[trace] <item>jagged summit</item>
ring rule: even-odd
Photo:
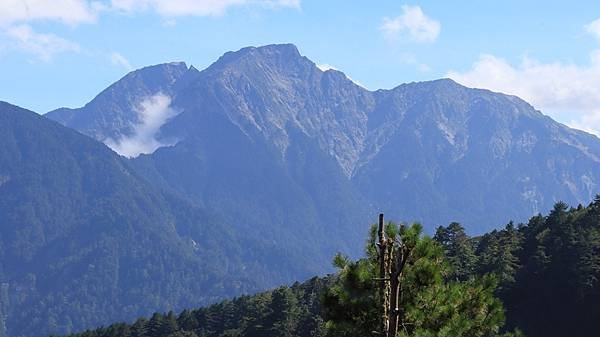
[[[337,70],[322,71],[292,45],[270,45],[228,53],[203,71],[178,63],[158,65],[134,71],[109,87],[82,108],[57,110],[46,115],[91,137],[86,137],[31,113],[31,124],[0,112],[2,142],[0,157],[0,211],[10,223],[16,234],[0,233],[0,249],[14,246],[16,255],[24,250],[2,239],[22,236],[25,245],[40,247],[54,239],[50,252],[63,252],[5,259],[19,280],[15,287],[24,291],[20,305],[11,302],[12,322],[17,335],[31,336],[30,312],[45,312],[49,318],[35,324],[45,325],[53,313],[62,311],[71,291],[91,297],[79,307],[109,308],[127,320],[140,309],[149,312],[176,309],[191,301],[207,301],[241,292],[249,286],[289,282],[327,271],[329,257],[338,251],[360,255],[365,226],[379,211],[398,221],[420,221],[430,234],[436,226],[458,221],[474,236],[503,225],[509,218],[519,222],[538,212],[546,213],[558,199],[573,205],[589,202],[600,189],[600,139],[559,124],[516,97],[463,86],[449,79],[404,84],[389,90],[371,91],[358,87]],[[48,297],[34,289],[28,270],[32,260],[44,270],[36,275],[42,291],[59,287],[65,296]],[[106,142],[116,149],[132,146],[145,147],[144,155],[128,159],[116,155],[95,140]],[[73,326],[81,327],[113,317],[94,315],[84,319],[73,309]],[[73,273],[73,283],[62,283],[64,261]],[[242,277],[227,285],[213,282],[226,274]],[[92,289],[79,287],[90,274],[97,282]],[[190,205],[202,207],[214,222],[190,209]],[[125,293],[115,292],[114,282],[126,282]],[[109,273],[100,273],[91,266],[107,266]],[[152,227],[170,235],[153,236]],[[60,236],[39,237],[47,230]],[[186,292],[161,291],[173,286]],[[142,265],[137,257],[147,253],[148,257]],[[26,223],[13,221],[26,214]],[[175,308],[165,308],[159,303],[172,303]],[[171,274],[172,267],[186,273]],[[235,254],[214,250],[217,246]],[[150,278],[139,278],[151,270]],[[76,247],[63,242],[80,242]],[[48,181],[57,188],[45,188]],[[83,234],[86,240],[73,240]]]
[[[297,47],[293,44],[272,44],[256,47],[251,46],[242,48],[237,51],[231,51],[227,52],[214,63],[226,63],[233,62],[241,58],[246,57],[275,58],[285,58],[288,60],[295,58],[302,57]]]
[[[509,206],[515,220],[547,209],[555,200],[562,199],[572,203],[587,202],[600,184],[600,168],[594,168],[600,155],[600,140],[583,132],[575,131],[543,115],[528,103],[517,97],[480,89],[468,88],[448,78],[403,84],[388,90],[369,91],[355,84],[341,72],[334,70],[323,71],[290,44],[246,48],[226,53],[202,72],[190,66],[172,86],[172,73],[178,73],[177,67],[157,72],[162,75],[148,78],[163,80],[163,86],[149,85],[142,74],[125,78],[113,86],[120,88],[117,95],[98,95],[108,99],[95,110],[91,104],[80,110],[67,112],[86,121],[90,126],[50,116],[99,140],[105,135],[128,136],[139,120],[134,108],[140,100],[161,90],[170,96],[170,108],[178,113],[157,127],[155,141],[175,139],[183,147],[212,135],[217,138],[226,133],[233,137],[239,136],[252,144],[264,146],[270,160],[286,164],[298,146],[307,146],[334,161],[342,175],[370,200],[391,215],[438,224],[454,220],[479,226],[481,231],[504,219],[508,213],[501,211],[491,215],[487,202]],[[417,189],[427,191],[422,197],[410,198],[405,194]],[[470,192],[468,197],[456,195],[456,191],[466,188]],[[459,210],[471,208],[466,214]]]
[[[268,73],[278,72],[287,76],[302,76],[317,71],[316,65],[306,57],[302,56],[294,44],[274,44],[258,47],[246,47],[234,52],[227,52],[205,70],[207,74],[219,76],[220,73],[246,74],[254,76],[261,72]]]

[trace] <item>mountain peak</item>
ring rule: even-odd
[[[265,62],[269,63],[286,64],[293,63],[301,59],[308,59],[302,57],[296,46],[292,44],[273,44],[257,47],[246,47],[236,51],[225,52],[211,67],[221,68],[242,62],[262,63]]]
[[[130,79],[138,80],[138,78],[141,80],[154,82],[156,80],[168,79],[173,83],[189,70],[185,62],[177,61],[179,62],[172,62],[153,65],[134,70],[129,73],[116,83],[115,84],[121,83]]]
[[[170,62],[149,66],[132,71],[104,90],[82,108],[76,109],[61,108],[47,113],[45,116],[76,129],[101,141],[116,140],[134,133],[136,127],[141,121],[139,110],[141,102],[157,94],[171,96],[179,80],[184,79],[188,82],[193,78],[197,70],[188,67],[185,62]]]
[[[297,56],[301,56],[299,50],[294,44],[288,43],[286,44],[272,44],[255,47],[256,46],[250,46],[242,48],[237,51],[226,52],[222,57],[229,57],[232,55],[246,56],[247,55],[264,55],[262,56],[271,55]]]
[[[449,78],[441,78],[439,79],[430,80],[422,81],[416,81],[402,84],[395,88],[394,89],[402,87],[417,87],[425,89],[437,90],[452,89],[454,90],[459,89],[457,90],[469,89],[453,80]]]

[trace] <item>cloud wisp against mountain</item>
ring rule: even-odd
[[[169,96],[162,93],[158,93],[143,100],[135,110],[138,115],[139,123],[133,127],[133,134],[129,136],[124,136],[116,140],[111,138],[105,139],[105,144],[121,155],[131,158],[139,156],[141,154],[150,154],[160,147],[173,145],[173,143],[159,141],[156,137],[162,125],[177,114],[175,110],[170,107],[171,99]]]

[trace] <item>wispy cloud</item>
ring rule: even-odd
[[[175,110],[170,107],[171,99],[169,96],[162,93],[158,93],[141,101],[135,110],[138,115],[139,124],[135,125],[133,134],[129,136],[125,136],[119,139],[106,139],[104,143],[118,153],[127,157],[136,157],[142,154],[148,154],[152,153],[161,147],[173,145],[169,143],[163,143],[155,138],[160,129],[160,127],[177,114]]]
[[[150,10],[166,17],[191,16],[219,16],[224,14],[229,8],[243,6],[258,6],[266,8],[300,8],[300,0],[106,0],[102,1],[98,0],[1,0],[0,4],[0,26],[33,21],[56,21],[71,25],[96,22],[99,16],[104,13],[116,12],[129,13]]]
[[[53,21],[73,26],[83,23],[92,23],[97,21],[97,7],[96,2],[90,2],[86,0],[1,0],[0,5],[0,33],[9,41],[3,48],[8,51],[14,50],[29,54],[44,62],[49,62],[58,54],[68,52],[81,52],[81,47],[76,43],[51,33],[40,33],[33,29],[30,23],[40,21]]]
[[[129,71],[131,71],[133,68],[128,59],[124,57],[124,56],[117,52],[111,52],[109,56],[111,63],[114,65],[122,67]]]
[[[429,72],[432,70],[430,66],[425,63],[421,62],[414,54],[410,53],[403,53],[399,55],[401,62],[414,67],[418,70],[422,72]]]
[[[129,13],[140,11],[151,10],[165,17],[194,16],[222,16],[229,8],[247,5],[255,5],[270,8],[287,7],[296,8],[300,8],[300,0],[111,0],[111,9],[122,12]]]
[[[595,37],[599,42],[600,40],[600,18],[597,19],[584,26],[585,31]]]
[[[0,3],[0,25],[9,25],[15,23],[38,20],[55,21],[59,21],[71,25],[93,22],[96,20],[97,16],[96,6],[89,2],[84,0],[54,0],[50,1],[46,0],[2,0]]]
[[[49,61],[57,54],[65,52],[77,52],[82,49],[75,43],[52,34],[44,34],[35,32],[29,25],[21,25],[11,26],[6,29],[4,33],[13,43],[11,48],[15,48],[22,51],[33,55],[45,62]]]
[[[588,64],[580,65],[558,62],[546,63],[526,57],[518,64],[514,65],[499,57],[487,54],[481,55],[468,71],[450,71],[447,76],[467,86],[485,88],[519,96],[549,114],[562,117],[569,125],[600,135],[600,50],[595,50],[590,55]]]
[[[412,41],[421,43],[434,42],[439,36],[441,29],[441,24],[437,21],[426,16],[419,6],[414,6],[404,5],[402,8],[402,14],[394,18],[385,17],[382,22],[380,29],[388,39],[397,39],[403,37],[407,37]]]
[[[259,6],[272,9],[282,7],[299,8],[301,0],[50,0],[0,0],[0,33],[11,40],[10,45],[1,47],[6,50],[18,50],[33,54],[45,62],[51,61],[54,55],[64,52],[81,50],[78,44],[51,33],[37,33],[31,26],[35,22],[59,22],[70,26],[74,26],[84,23],[96,23],[100,16],[115,13],[124,13],[133,14],[145,11],[153,11],[164,18],[165,25],[173,25],[177,22],[173,18],[184,16],[219,16],[225,14],[229,8],[244,6]],[[109,58],[112,63],[131,69],[129,62],[121,55],[117,53],[112,53]],[[15,44],[15,48],[9,46]]]

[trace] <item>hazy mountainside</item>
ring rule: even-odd
[[[429,82],[405,84],[389,91],[377,91],[379,105],[369,114],[370,134],[360,167],[354,172],[353,181],[369,200],[394,217],[424,221],[430,225],[458,221],[465,224],[470,233],[480,233],[491,229],[508,219],[523,220],[534,214],[547,211],[559,199],[576,204],[589,202],[598,191],[600,179],[600,139],[580,131],[571,129],[543,115],[521,99],[485,90],[469,89],[447,79]]]
[[[286,210],[285,200],[301,200],[300,194],[308,195],[318,213],[338,217],[345,214],[317,209],[330,206],[314,202],[337,199],[338,210],[355,209],[356,199],[399,219],[423,221],[428,228],[458,220],[472,232],[481,233],[508,219],[523,220],[536,213],[546,211],[558,200],[574,203],[588,202],[598,190],[600,179],[600,141],[597,137],[565,127],[545,116],[517,97],[464,87],[448,79],[426,82],[405,84],[391,90],[369,91],[355,84],[339,71],[322,71],[292,45],[270,45],[227,53],[206,69],[199,72],[192,68],[171,88],[169,109],[176,111],[153,134],[157,141],[170,145],[177,141],[178,146],[164,148],[149,156],[136,160],[154,179],[223,210],[219,194],[239,196],[235,209],[250,208],[249,217]],[[84,107],[77,113],[91,117],[94,124],[110,119],[108,112]],[[268,188],[292,191],[281,200],[281,193],[265,193],[265,200],[246,197]],[[134,103],[139,96],[128,92],[135,87],[124,84],[120,94]],[[296,164],[295,153],[310,159],[311,171]],[[72,122],[56,119],[100,140],[105,140]],[[142,78],[147,69],[140,69],[116,83],[129,83],[128,77]],[[107,124],[101,134],[120,134],[119,129]],[[342,196],[349,196],[351,203],[345,204]],[[328,192],[330,199],[323,199],[321,192]],[[132,112],[118,110],[119,117]],[[88,105],[100,104],[98,97]],[[232,183],[241,179],[245,184]]]
[[[439,226],[433,239],[442,247],[448,267],[444,275],[449,282],[463,282],[485,274],[493,274],[499,285],[495,293],[506,305],[506,330],[521,329],[527,337],[595,336],[600,312],[597,307],[600,296],[600,195],[586,207],[569,208],[565,203],[558,203],[547,216],[534,216],[527,223],[516,225],[509,223],[503,230],[495,230],[478,237],[469,237],[459,223],[453,223],[446,227]],[[302,337],[335,336],[330,325],[325,324],[331,314],[331,291],[341,284],[339,275],[314,279],[288,288],[283,287],[267,292],[226,301],[204,308],[183,311],[178,315],[172,312],[140,318],[132,324],[119,323],[77,334],[71,337],[128,337],[132,336],[165,337],[272,336],[295,336]],[[455,312],[479,312],[487,317],[491,312],[474,310],[475,301],[469,299],[466,307],[445,305],[442,298],[432,306],[422,306],[425,314],[443,321]],[[365,303],[354,298],[347,302],[342,314],[361,318],[357,309]],[[404,321],[409,330],[420,317],[406,315]],[[489,335],[464,332],[473,327],[468,325],[459,332],[460,336],[485,336]],[[411,277],[403,277],[403,289],[415,290],[410,287]],[[467,298],[475,292],[461,291],[457,296]],[[442,310],[443,315],[434,317],[436,310]],[[411,310],[415,307],[404,306],[402,311]],[[356,330],[370,326],[352,326]],[[438,331],[443,335],[447,330]]]
[[[304,283],[296,283],[290,287],[282,287],[266,292],[223,301],[208,307],[190,310],[185,310],[178,315],[172,312],[165,314],[156,313],[148,318],[140,318],[132,324],[122,323],[116,323],[103,328],[93,329],[69,336],[74,337],[128,337],[137,336],[160,337],[179,337],[260,336],[268,337],[283,336],[310,337],[325,337],[324,323],[321,314],[321,298],[323,294],[334,282],[336,278],[331,276],[322,278],[315,277]]]
[[[49,331],[61,332],[131,318],[143,313],[205,303],[220,298],[305,278],[328,271],[330,258],[337,250],[357,256],[363,248],[362,229],[376,211],[383,210],[392,218],[423,221],[427,228],[459,220],[472,233],[481,233],[510,219],[522,220],[551,208],[557,199],[574,204],[590,202],[600,183],[600,139],[554,122],[517,97],[464,87],[450,80],[405,84],[391,90],[368,91],[352,82],[341,71],[322,71],[292,45],[273,45],[230,52],[201,72],[180,62],[148,67],[130,73],[80,109],[58,109],[47,116],[109,145],[134,159],[120,157],[98,142],[16,107],[3,104],[1,131],[6,143],[0,149],[0,210],[5,214],[0,229],[0,271],[7,285],[0,289],[0,310],[8,312],[7,328],[10,334],[32,336]]]
[[[49,333],[64,333],[105,324],[116,320],[131,319],[157,310],[176,309],[204,304],[237,294],[255,291],[293,280],[307,274],[324,271],[325,264],[312,268],[284,255],[279,256],[270,248],[228,225],[221,217],[184,199],[150,185],[131,168],[129,162],[98,142],[29,111],[0,102],[0,135],[3,141],[0,150],[0,275],[0,336],[43,336]]]
[[[367,206],[330,153],[321,146],[320,140],[303,131],[294,124],[295,109],[305,103],[298,101],[289,101],[287,97],[302,97],[309,94],[304,77],[294,80],[302,93],[286,93],[288,83],[276,83],[275,75],[255,69],[285,70],[284,61],[291,58],[286,52],[297,53],[294,48],[273,49],[273,57],[265,59],[263,64],[238,58],[237,54],[227,54],[213,66],[203,72],[173,99],[172,105],[181,112],[161,128],[161,137],[182,139],[176,146],[163,148],[148,156],[139,156],[133,163],[150,181],[159,181],[215,210],[250,236],[257,236],[285,255],[291,255],[305,266],[315,266],[314,271],[326,265],[323,261],[337,250],[358,253],[363,243],[358,228],[368,220]],[[306,76],[321,75],[320,71],[314,72],[314,65],[305,59],[301,59],[288,72],[295,73],[307,68]],[[265,89],[261,92],[252,88],[252,83],[281,84],[276,93]],[[244,69],[257,74],[250,79],[246,78]],[[328,74],[314,80],[319,83],[327,80]],[[237,87],[246,87],[250,91],[240,93]],[[333,116],[328,116],[333,125],[337,123]],[[254,117],[253,110],[264,115]],[[265,78],[256,78],[262,72]]]

